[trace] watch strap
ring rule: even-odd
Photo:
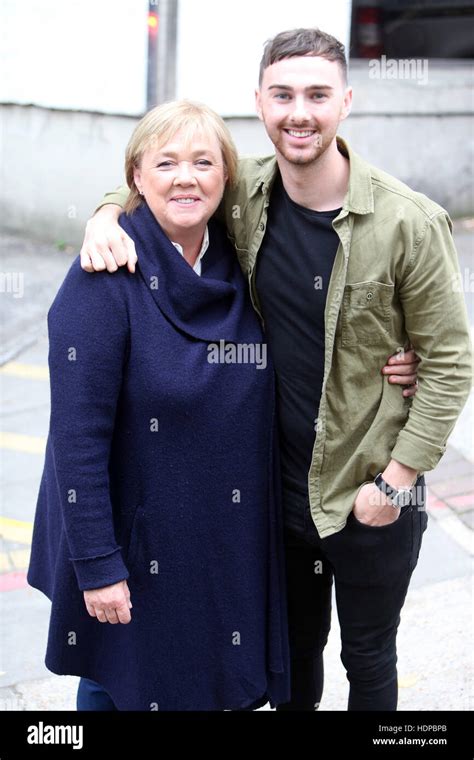
[[[405,488],[398,490],[389,485],[383,478],[382,474],[379,472],[374,481],[375,485],[386,495],[391,499],[393,508],[397,508],[405,506],[411,502],[413,495],[412,488],[408,489]]]

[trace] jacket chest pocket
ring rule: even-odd
[[[386,342],[389,333],[391,322],[391,305],[395,286],[373,281],[347,284],[344,290],[341,318],[341,341],[343,346],[350,346],[360,344],[376,344]]]

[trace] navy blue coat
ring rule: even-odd
[[[210,242],[199,277],[170,243],[146,205],[120,222],[136,242],[139,259],[137,272],[86,274],[75,260],[48,314],[50,343],[51,415],[44,470],[37,504],[28,581],[53,601],[45,663],[53,673],[84,676],[102,684],[120,710],[215,710],[244,708],[263,698],[273,705],[289,700],[289,672],[282,526],[276,474],[274,380],[270,358],[265,370],[252,363],[211,363],[208,343],[257,344],[264,340],[233,250],[219,224],[210,222]],[[82,591],[111,584],[127,578],[133,606],[131,624],[104,624],[87,614]]]

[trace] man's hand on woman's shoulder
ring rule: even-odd
[[[131,273],[135,272],[135,267],[137,260],[137,256],[134,242],[118,224],[118,219],[123,209],[117,204],[108,204],[101,207],[91,219],[87,222],[85,235],[80,254],[81,268],[88,272],[102,271],[106,270],[111,273],[117,271],[118,267],[126,265]]]

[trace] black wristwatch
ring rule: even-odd
[[[413,496],[413,487],[397,490],[390,486],[383,478],[381,473],[379,473],[374,480],[375,484],[383,493],[389,497],[394,508],[400,508],[408,505],[411,503]]]

